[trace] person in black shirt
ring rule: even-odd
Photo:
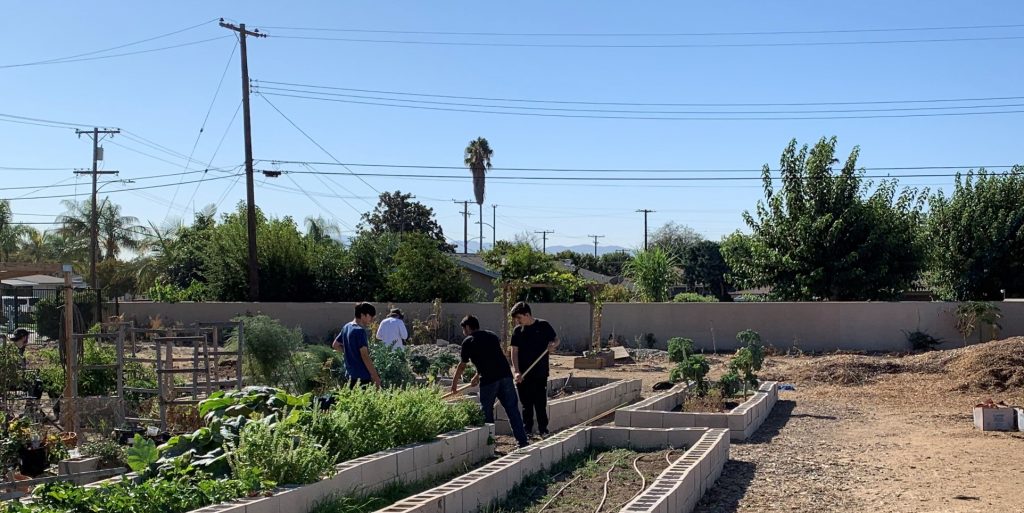
[[[463,332],[466,337],[462,343],[461,362],[456,369],[451,387],[452,393],[456,392],[467,363],[472,362],[478,371],[472,382],[480,387],[479,397],[486,423],[494,423],[494,404],[496,398],[505,410],[514,435],[521,448],[525,447],[529,442],[518,407],[518,402],[512,373],[508,362],[501,348],[501,340],[491,331],[481,330],[478,319],[468,314],[461,322]]]
[[[530,306],[524,302],[519,302],[510,310],[510,315],[517,325],[512,334],[510,352],[520,399],[523,404],[523,417],[525,428],[528,433],[532,432],[534,413],[536,413],[538,431],[541,436],[548,435],[547,396],[547,381],[549,373],[549,353],[559,346],[559,341],[555,331],[547,321],[533,317]]]

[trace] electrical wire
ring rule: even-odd
[[[417,35],[436,35],[514,37],[704,37],[780,35],[799,35],[900,32],[958,30],[984,30],[1024,27],[1024,24],[1004,24],[999,25],[948,26],[934,27],[908,27],[886,28],[847,29],[797,30],[771,31],[721,32],[615,33],[547,33],[499,32],[428,31],[394,30],[343,28],[328,28],[277,26],[263,26],[269,30],[369,33]]]
[[[274,35],[278,39],[343,42],[377,44],[439,46],[468,47],[540,48],[585,49],[666,49],[737,48],[804,47],[821,47],[869,45],[874,46],[904,44],[922,44],[933,43],[1003,41],[1024,39],[1024,36],[987,36],[886,40],[839,41],[750,42],[738,43],[664,43],[630,44],[580,43],[531,43],[509,42],[451,41],[406,40],[398,39],[371,39],[344,37],[300,36]]]
[[[637,116],[631,115],[615,116],[592,114],[578,114],[502,111],[421,105],[404,105],[367,101],[352,100],[270,92],[262,92],[258,94],[266,100],[266,96],[283,97],[351,104],[435,111],[521,116],[561,118],[631,120],[656,121],[776,121],[819,120],[872,119],[901,118],[924,118],[950,116],[968,116],[1024,113],[1022,109],[1012,110],[957,112],[893,114],[872,114],[841,116],[753,116],[723,117],[726,113],[714,113],[718,116]]]
[[[876,112],[938,111],[944,110],[1022,107],[1024,103],[1012,103],[977,105],[963,105],[912,107],[899,107],[840,109],[789,110],[729,111],[632,110],[616,109],[519,106],[425,100],[421,100],[312,91],[307,90],[259,85],[255,87],[260,91],[276,91],[308,94],[321,96],[340,97],[385,101],[402,102],[413,104],[438,105],[535,111],[632,114],[663,114],[667,115],[682,114],[762,115],[767,114],[815,114],[830,113],[834,114]]]
[[[419,93],[385,90],[362,89],[261,80],[254,80],[255,83],[333,90],[379,94],[470,100],[504,102],[517,102],[551,104],[607,105],[616,106],[696,107],[743,107],[766,106],[809,106],[842,105],[907,104],[953,102],[1023,100],[1024,96],[977,97],[969,98],[942,98],[899,100],[879,100],[771,103],[658,103],[611,101],[577,101],[540,99],[490,97]]]
[[[193,41],[162,47],[108,55],[59,60],[46,62],[40,62],[16,64],[4,65],[0,66],[1,69],[29,66],[52,64],[62,64],[78,62],[99,60],[123,57],[150,53],[197,45],[224,39],[233,36],[229,35],[224,35],[211,38]]]
[[[108,48],[57,58],[18,64],[4,65],[0,65],[0,68],[22,67],[55,63],[106,52],[120,49],[152,41],[181,33],[201,27],[217,21],[218,17],[214,19],[171,32],[124,44]]]
[[[49,120],[45,119],[0,113],[0,118],[8,118],[16,120],[36,122],[37,123],[44,123],[50,125],[56,125],[65,128],[91,128],[97,126],[93,124],[84,124],[62,121]],[[0,121],[5,121],[5,119],[0,119]]]
[[[224,141],[235,121],[242,106],[242,102],[240,101],[230,121],[220,139],[216,148],[208,161],[208,166],[212,164],[224,142]],[[195,213],[194,204],[194,200],[197,193],[203,182],[199,182],[196,186],[188,202],[187,202],[182,210],[182,215],[183,215],[191,203],[193,206],[193,214]]]
[[[187,169],[188,165],[193,159],[193,157],[203,134],[211,113],[221,90],[229,68],[239,44],[236,37],[236,43],[232,48],[231,52],[220,77],[212,99],[210,103],[195,139],[194,143],[183,169]],[[175,189],[170,202],[174,202],[181,187]],[[170,215],[171,209],[170,206],[165,214],[165,218]]]
[[[306,192],[304,188],[290,175],[287,175],[287,177],[305,196],[325,213],[331,217],[336,222],[351,230],[352,226],[333,215],[333,211],[324,206],[311,195]]]
[[[345,168],[353,175],[359,177],[345,166],[325,148],[312,138],[308,133],[303,130],[293,121],[279,109],[268,99],[264,95],[259,94],[260,97],[297,130],[338,164]],[[359,178],[362,182],[371,189],[378,194],[382,193],[368,182],[360,177]]]
[[[166,183],[168,184],[163,184],[122,189],[115,189],[104,192],[107,194],[118,192],[124,192],[154,189],[168,187],[172,187],[176,185],[175,183]],[[73,197],[75,197],[70,195],[49,195],[45,196],[38,196],[15,198],[0,198],[0,200],[9,200],[18,199],[27,200],[50,199],[59,199]],[[224,176],[207,179],[211,181],[214,180],[232,178],[237,175],[226,175]],[[198,180],[182,182],[185,184],[189,184],[198,182]]]

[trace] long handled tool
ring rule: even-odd
[[[548,354],[549,350],[546,349],[525,371],[521,373],[521,378],[523,378]]]
[[[454,391],[445,395],[440,399],[447,399],[454,396],[458,395],[474,385],[470,383],[458,388]]]

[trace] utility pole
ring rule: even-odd
[[[468,254],[468,219],[469,215],[468,206],[469,201],[452,200],[455,204],[462,203],[463,205],[463,211],[461,212],[464,218],[464,239],[463,254]]]
[[[594,256],[598,258],[598,240],[599,238],[603,238],[606,236],[602,235],[589,235],[587,236],[594,239]]]
[[[544,230],[542,231],[533,232],[542,235],[542,252],[546,254],[546,242],[547,236],[548,234],[552,234],[555,232],[551,230]]]
[[[259,281],[256,236],[256,211],[254,195],[254,179],[251,132],[250,103],[249,99],[250,85],[247,61],[247,49],[246,42],[247,36],[260,37],[267,37],[258,30],[251,31],[247,30],[245,24],[233,25],[221,19],[219,25],[237,33],[239,38],[242,84],[242,95],[246,181],[247,205],[248,264],[249,297],[250,301],[259,301]]]
[[[484,223],[483,218],[482,203],[478,204],[480,222],[479,231],[479,241],[478,252],[481,253],[483,252],[483,231]]]
[[[497,241],[496,236],[496,210],[498,206],[497,204],[492,204],[492,248],[494,244],[495,245]]]
[[[102,323],[102,300],[98,285],[97,273],[98,247],[98,230],[97,179],[99,174],[117,174],[117,171],[98,171],[98,161],[103,160],[103,149],[99,145],[102,136],[120,134],[120,129],[104,129],[94,128],[90,131],[86,130],[76,130],[76,135],[80,136],[84,134],[91,136],[93,143],[92,171],[75,171],[76,174],[92,174],[92,184],[90,222],[90,284],[96,296],[96,320]]]
[[[656,212],[654,210],[646,209],[639,209],[635,211],[644,214],[644,250],[646,251],[648,248],[648,214]]]

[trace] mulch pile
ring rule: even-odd
[[[907,356],[885,356],[833,355],[815,358],[808,358],[806,363],[778,376],[768,371],[763,378],[783,381],[808,382],[837,385],[862,385],[870,383],[885,375],[903,373],[943,374],[955,383],[954,389],[961,391],[991,391],[1000,392],[1013,389],[1024,389],[1024,337],[1015,337],[1008,339],[984,343],[962,348],[929,352]]]

